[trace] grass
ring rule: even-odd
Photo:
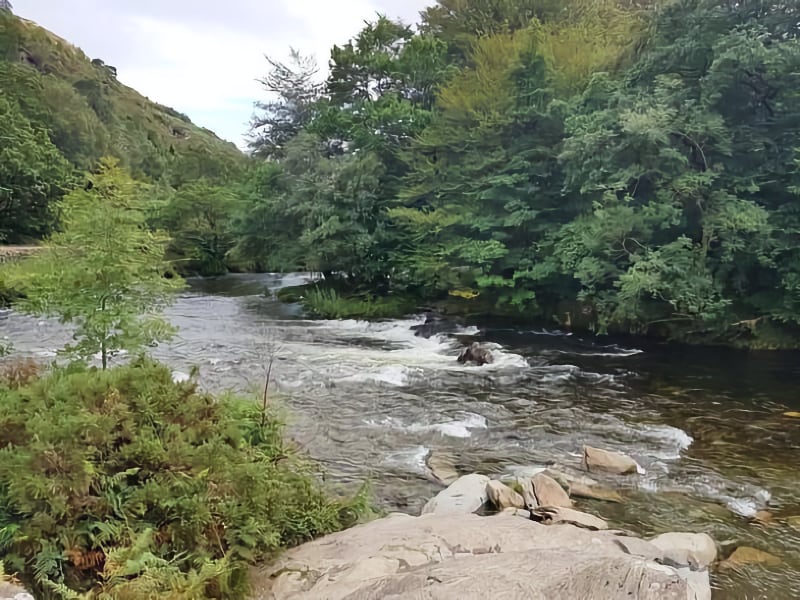
[[[303,305],[309,313],[319,318],[332,319],[347,319],[351,318],[366,319],[394,318],[403,316],[413,309],[413,304],[404,298],[396,296],[386,296],[382,297],[369,295],[355,296],[345,296],[332,288],[314,287],[307,290],[302,300]]]

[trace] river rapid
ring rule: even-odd
[[[476,323],[453,324],[446,332],[428,339],[415,337],[411,327],[422,322],[422,317],[379,322],[307,320],[297,306],[280,304],[272,295],[279,287],[303,283],[303,275],[234,275],[193,281],[167,314],[180,331],[174,341],[153,350],[154,355],[182,374],[198,367],[200,385],[210,390],[256,391],[263,386],[266,364],[272,356],[273,400],[285,406],[291,434],[323,466],[327,483],[350,491],[367,478],[383,508],[414,513],[439,489],[425,461],[431,453],[459,471],[511,476],[549,465],[578,469],[583,444],[619,450],[633,456],[646,471],[635,477],[598,478],[621,491],[627,500],[621,505],[587,501],[578,507],[608,519],[612,525],[646,535],[669,531],[707,531],[721,546],[724,554],[743,544],[779,555],[782,566],[722,570],[711,575],[716,599],[800,599],[800,528],[787,517],[800,516],[800,419],[783,415],[800,409],[800,355],[793,353],[756,353],[684,347],[636,340],[598,339],[559,331]],[[12,342],[16,354],[48,359],[70,338],[69,331],[56,323],[0,312],[0,339]],[[490,346],[496,362],[484,367],[461,366],[455,360],[460,348],[474,340]],[[766,509],[774,515],[768,523],[755,522],[755,512]]]

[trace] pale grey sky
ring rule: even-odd
[[[408,23],[416,23],[419,12],[435,0],[12,0],[15,14],[36,22],[78,46],[92,58],[99,58],[118,69],[119,79],[152,99],[188,114],[196,124],[210,128],[224,138],[241,144],[256,99],[264,97],[257,80],[268,68],[263,54],[282,58],[286,56],[290,46],[316,57],[321,67],[326,68],[330,47],[335,43],[344,43],[359,31],[365,20],[372,20],[377,13],[399,18]]]

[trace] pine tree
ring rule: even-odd
[[[24,293],[25,297],[16,308],[30,314],[54,317],[77,326],[74,337],[78,342],[65,351],[84,360],[99,354],[104,369],[115,352],[123,350],[133,353],[169,336],[171,328],[157,312],[170,302],[171,294],[180,284],[179,280],[163,277],[168,268],[164,258],[168,240],[164,235],[149,230],[146,226],[141,190],[130,176],[116,165],[116,159],[103,159],[100,170],[93,178],[91,189],[78,189],[66,196],[63,203],[62,230],[51,236],[36,255],[10,268],[8,281],[11,287]]]

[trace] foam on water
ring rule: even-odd
[[[356,382],[386,384],[396,386],[408,385],[432,370],[483,376],[504,371],[526,369],[530,366],[524,356],[506,351],[501,345],[487,342],[483,345],[492,352],[494,363],[480,367],[460,364],[455,360],[463,345],[451,335],[440,334],[425,338],[415,336],[412,326],[424,323],[423,318],[375,322],[368,322],[355,320],[303,322],[313,341],[291,342],[293,354],[302,354],[305,360],[313,364],[315,370],[338,382]]]
[[[365,424],[375,427],[381,427],[400,430],[410,433],[434,433],[444,436],[458,438],[468,438],[472,436],[473,430],[488,429],[487,419],[481,415],[467,412],[460,414],[459,418],[433,423],[417,423],[407,424],[395,417],[387,417],[377,422],[373,420],[367,420]]]
[[[426,464],[426,459],[430,453],[430,449],[422,445],[413,448],[400,450],[387,454],[382,463],[387,466],[410,471],[414,473],[428,474],[429,470]]]
[[[644,353],[644,351],[640,349],[631,349],[614,346],[609,346],[609,347],[595,351],[591,350],[587,351],[555,349],[550,351],[550,353],[584,357],[607,357],[611,358],[618,357],[629,357]]]
[[[387,365],[385,366],[366,370],[335,380],[340,383],[368,383],[385,384],[391,386],[399,387],[407,385],[413,379],[414,375],[420,375],[420,370],[406,367],[399,365]]]
[[[681,458],[681,452],[690,447],[694,440],[691,436],[681,429],[665,425],[642,425],[635,428],[645,440],[657,443],[662,447],[647,451],[648,455],[664,460],[677,460]]]
[[[455,329],[454,333],[457,335],[466,336],[476,336],[480,334],[480,331],[478,327],[474,326],[462,327],[460,326]]]

